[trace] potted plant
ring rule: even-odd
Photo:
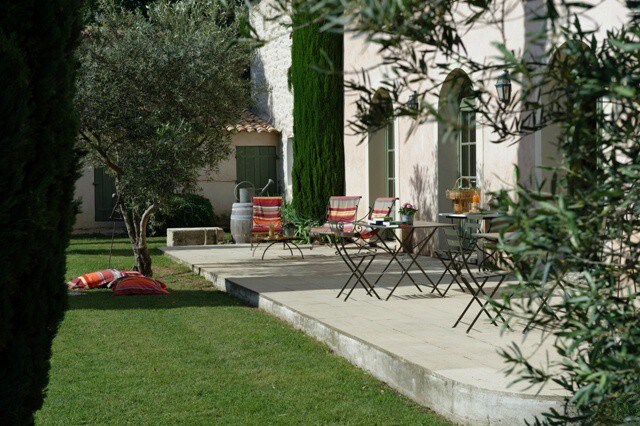
[[[410,203],[404,203],[399,209],[400,218],[401,222],[411,224],[413,223],[413,219],[415,214],[418,210],[416,206]]]
[[[296,232],[296,227],[294,223],[287,221],[283,221],[283,232],[286,237],[294,237]]]

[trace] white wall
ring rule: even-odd
[[[233,139],[234,149],[229,158],[221,163],[218,172],[212,176],[208,176],[202,173],[198,183],[200,194],[208,198],[211,202],[216,215],[230,215],[232,206],[235,201],[234,189],[236,185],[237,176],[236,171],[235,146],[280,146],[280,134],[276,133],[249,133],[243,132],[235,135]],[[281,161],[279,158],[277,166],[280,166]]]
[[[84,166],[80,177],[76,183],[75,194],[74,199],[80,201],[80,211],[77,215],[73,230],[74,233],[80,233],[107,232],[112,230],[113,222],[95,222],[95,203],[94,176],[93,167],[89,166]]]
[[[292,190],[291,171],[293,160],[293,152],[291,141],[293,134],[293,94],[288,87],[288,76],[291,63],[291,31],[282,25],[283,21],[269,21],[265,19],[274,15],[273,8],[274,0],[263,0],[254,5],[250,15],[251,23],[260,37],[269,42],[255,52],[251,66],[251,76],[253,84],[253,96],[258,114],[272,123],[281,133],[280,156],[282,160],[280,170],[280,177],[286,196],[290,200]]]
[[[450,211],[452,205],[439,205],[438,198],[439,187],[452,186],[453,182],[438,183],[440,172],[438,168],[438,124],[432,120],[421,124],[414,130],[415,120],[400,117],[396,122],[398,129],[397,149],[398,165],[398,195],[401,202],[414,202],[421,208],[417,217],[428,220],[435,220],[439,211]],[[529,38],[531,34],[544,28],[542,22],[533,20],[532,16],[544,7],[544,0],[523,1],[505,0],[509,13],[505,21],[504,40],[500,28],[483,24],[478,24],[466,32],[463,39],[471,59],[481,63],[498,65],[494,59],[499,53],[492,41],[504,42],[508,48],[519,54],[526,52],[530,55],[539,56],[551,46],[562,44],[550,40],[543,46]],[[532,135],[513,144],[494,144],[490,129],[478,122],[477,139],[477,164],[478,184],[483,190],[483,202],[487,202],[486,193],[512,184],[514,177],[514,165],[518,165],[525,176],[533,174],[536,167],[536,152],[540,152],[540,137]],[[359,71],[369,69],[369,85],[374,90],[382,85],[382,81],[392,81],[395,77],[389,69],[381,66],[382,61],[376,45],[368,45],[362,38],[346,33],[344,48],[345,70],[349,79],[358,78]],[[353,136],[345,129],[346,192],[350,195],[368,195],[366,163],[368,140],[361,141],[361,135]],[[620,2],[613,0],[589,0],[599,5],[581,18],[585,28],[597,29],[596,38],[602,38],[607,30],[618,26],[628,19],[628,11]],[[450,64],[449,70],[433,77],[443,82],[449,71],[460,68],[468,73],[475,85],[484,80],[490,93],[496,92],[493,86],[500,72],[476,76],[450,59],[438,55],[432,58],[434,62]],[[347,93],[345,97],[345,127],[356,115],[356,93]],[[438,96],[432,96],[425,101],[437,106]],[[360,214],[364,213],[369,201],[363,198]],[[399,101],[406,102],[411,94],[407,92]],[[465,15],[465,10],[458,10],[461,16]],[[491,107],[496,108],[495,100]],[[514,82],[514,91],[518,89]],[[414,90],[421,89],[415,85]]]
[[[217,173],[212,175],[201,173],[198,183],[199,193],[211,201],[215,214],[221,216],[230,216],[231,206],[235,202],[234,189],[236,185],[236,169],[235,146],[280,146],[280,134],[275,132],[269,133],[253,133],[242,132],[234,135],[232,140],[233,146],[232,152],[228,158],[220,163]],[[112,222],[95,222],[95,192],[93,183],[94,179],[93,168],[88,166],[83,168],[82,174],[76,183],[75,198],[81,200],[81,212],[77,215],[73,233],[111,232],[113,226]]]

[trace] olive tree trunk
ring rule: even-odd
[[[136,268],[139,272],[148,277],[153,277],[152,265],[152,261],[147,243],[147,226],[151,215],[155,208],[155,203],[147,208],[141,216],[136,212],[128,212],[121,202],[120,209],[133,250],[136,263]]]

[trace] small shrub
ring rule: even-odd
[[[172,199],[169,204],[154,214],[150,227],[152,235],[157,236],[166,235],[167,228],[192,227],[203,227],[214,226],[215,220],[214,210],[209,200],[202,196],[195,194],[176,194]]]
[[[292,227],[294,230],[294,235],[303,239],[303,242],[307,244],[311,243],[311,238],[309,234],[309,229],[313,227],[321,225],[317,220],[302,217],[295,209],[293,204],[285,202],[283,202],[282,211],[283,227]]]

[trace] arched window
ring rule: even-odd
[[[458,176],[469,180],[474,186],[477,182],[476,165],[476,110],[474,97],[461,99],[459,118],[458,145]]]
[[[477,132],[476,105],[471,81],[464,71],[458,69],[451,72],[446,78],[443,84],[439,95],[438,110],[438,143],[437,150],[438,208],[440,212],[451,211],[451,201],[446,198],[446,190],[452,187],[459,177],[468,178],[473,184],[477,184],[478,178]]]

